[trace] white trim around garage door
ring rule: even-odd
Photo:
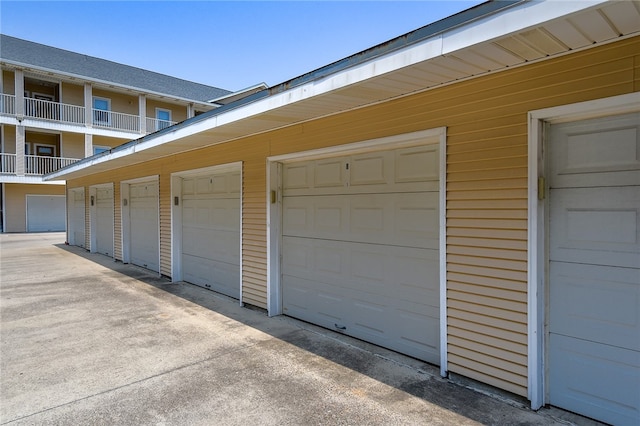
[[[183,280],[182,257],[182,178],[187,177],[201,175],[208,175],[233,171],[240,171],[240,230],[240,283],[239,281],[240,295],[239,302],[241,306],[243,305],[242,296],[242,269],[243,271],[242,250],[243,244],[242,237],[243,233],[242,228],[243,182],[242,169],[242,162],[235,162],[226,164],[172,173],[171,176],[171,272],[172,282],[178,282]]]
[[[528,278],[528,397],[531,402],[531,408],[537,410],[546,403],[545,362],[545,323],[546,309],[545,305],[546,273],[546,233],[547,185],[544,179],[545,173],[545,154],[543,150],[544,125],[548,123],[557,123],[590,119],[605,116],[640,111],[640,91],[629,94],[529,112],[528,152]]]
[[[439,164],[440,172],[439,178],[440,226],[439,244],[440,262],[440,321],[441,373],[443,377],[447,375],[446,292],[446,127],[433,129],[331,147],[308,151],[299,152],[267,158],[267,181],[266,202],[269,207],[267,211],[267,307],[269,316],[283,314],[281,280],[281,258],[282,236],[281,226],[282,218],[282,163],[315,159],[330,156],[343,155],[429,144],[439,144],[440,152]]]

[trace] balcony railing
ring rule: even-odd
[[[146,126],[146,133],[151,133],[176,124],[176,122],[147,117],[111,111],[106,111],[93,108],[91,112],[91,125],[98,128],[123,131],[134,133],[140,133],[143,119]],[[24,115],[31,118],[53,122],[85,126],[85,107],[32,98],[24,98]],[[0,94],[0,115],[17,116],[16,95]]]
[[[116,112],[93,109],[92,119],[93,123],[93,126],[97,127],[121,130],[139,133],[140,127],[140,120],[139,116]]]
[[[16,115],[15,104],[15,95],[1,94],[0,97],[0,114],[5,115]]]
[[[0,174],[16,174],[16,154],[0,153]]]
[[[85,118],[85,108],[81,106],[72,105],[49,101],[31,98],[25,98],[25,116],[51,121],[75,124],[84,124]]]
[[[56,171],[64,167],[79,161],[80,159],[56,157],[48,157],[32,155],[25,155],[25,175],[42,175]]]
[[[158,119],[147,117],[146,120],[146,131],[149,133],[164,129],[165,128],[170,126],[176,124],[176,122],[165,120]]]

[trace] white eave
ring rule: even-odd
[[[264,96],[231,104],[116,148],[111,152],[88,158],[51,174],[46,179],[72,179],[177,153],[217,144],[380,102],[459,81],[538,61],[640,34],[640,0],[626,1],[587,0],[575,1],[555,0],[522,2],[444,30],[434,35],[389,51],[358,64],[315,76],[289,88],[284,83],[280,91]]]

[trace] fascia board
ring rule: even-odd
[[[492,40],[542,24],[546,22],[579,12],[607,2],[607,0],[532,0],[479,19],[471,23],[443,33],[443,49],[442,54],[444,55],[485,42]]]

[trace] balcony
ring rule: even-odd
[[[172,125],[177,122],[163,120],[147,117],[97,109],[92,108],[88,123],[85,107],[31,98],[24,98],[24,117],[44,122],[91,127],[140,134],[148,134]],[[15,95],[0,94],[0,115],[18,118],[18,112],[16,106],[16,99]],[[141,131],[143,122],[145,126],[145,132]]]
[[[19,170],[16,154],[0,153],[0,174],[14,176],[39,176],[56,171],[64,167],[79,161],[79,159],[58,157],[51,157],[31,155],[24,155],[24,170]]]

